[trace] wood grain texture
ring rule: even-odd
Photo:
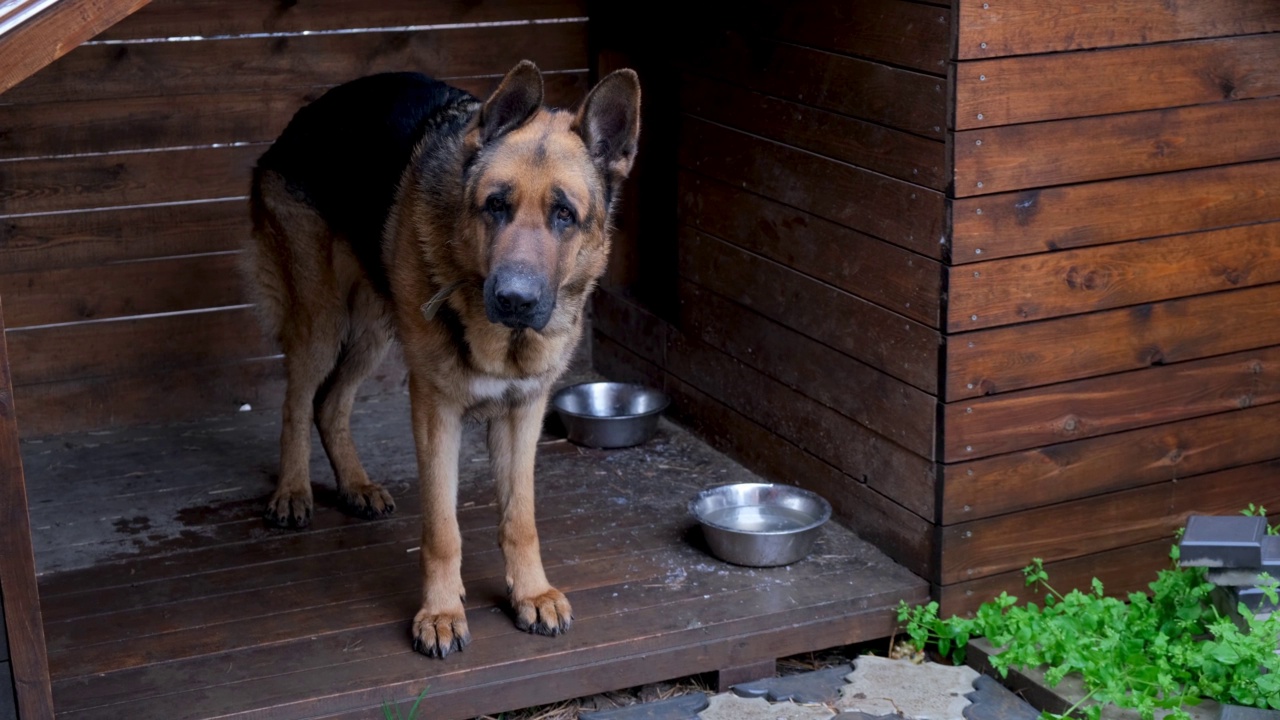
[[[838,469],[844,474],[865,483],[873,490],[911,510],[921,517],[932,519],[935,511],[934,467],[932,462],[901,447],[848,418],[699,341],[677,333],[670,340],[668,372],[743,415],[760,423],[782,438]]]
[[[691,117],[685,117],[679,149],[680,167],[704,174],[930,257],[941,258],[945,201],[941,193],[929,189]]]
[[[250,227],[247,201],[243,196],[219,201],[5,218],[0,219],[0,250],[6,272],[33,272],[161,257],[230,251],[238,249],[249,235]]]
[[[946,81],[939,77],[860,59],[767,40],[748,38],[732,33],[703,37],[682,48],[681,66],[687,71],[723,80],[762,93],[869,121],[929,138],[941,139],[945,136],[947,111]]]
[[[242,197],[248,194],[251,169],[268,145],[257,144],[244,146],[189,149],[33,160],[0,164],[0,215],[55,212],[148,204]]]
[[[679,215],[681,222],[865,299],[931,327],[939,327],[943,267],[940,263],[848,228],[713,179],[687,172],[679,174]]]
[[[1085,314],[952,336],[946,346],[946,397],[952,401],[1160,365],[1175,363],[1280,343],[1280,330],[1273,321],[1280,309],[1280,285],[1271,285]]]
[[[604,333],[622,344],[630,351],[660,367],[666,366],[667,337],[671,331],[670,325],[647,309],[640,303],[622,292],[611,288],[598,288],[592,296],[592,327]]]
[[[121,263],[97,267],[0,274],[0,295],[9,299],[7,309],[10,329],[41,325],[230,306],[246,302],[238,271],[238,254],[228,254]]]
[[[146,5],[149,0],[61,0],[0,36],[0,94],[5,92],[72,50],[98,33]]]
[[[300,88],[266,89],[255,92],[217,92],[149,97],[106,98],[100,100],[51,102],[0,106],[0,120],[9,132],[0,133],[0,159],[10,159],[247,142],[257,143],[274,141],[297,109],[320,96],[328,86]],[[587,93],[587,72],[548,73],[544,78],[546,103],[567,108]],[[480,97],[493,90],[499,77],[443,79]]]
[[[954,200],[951,204],[953,263],[960,264],[996,258],[1158,236],[1178,234],[1280,219],[1280,160],[1250,163]]]
[[[98,377],[142,371],[156,372],[216,365],[273,355],[275,351],[264,338],[251,308],[233,308],[187,314],[101,321],[10,331],[8,336],[16,386]]]
[[[945,75],[949,51],[952,14],[949,10],[901,0],[873,0],[851,4],[831,2],[827,0],[805,0],[782,2],[774,1],[769,7],[781,7],[774,36],[782,40],[810,47],[873,59],[938,75]]]
[[[3,308],[0,308],[0,545],[6,549],[0,556],[0,609],[3,615],[17,708],[21,718],[53,718],[53,710],[46,644],[41,618],[28,511],[28,499],[18,434],[17,408],[4,329]],[[0,692],[7,692],[9,681],[7,674],[0,683]]]
[[[957,462],[1069,441],[1273,402],[1280,399],[1280,347],[1274,346],[1214,357],[950,403],[943,407],[944,462]]]
[[[1243,0],[1221,0],[1211,5],[1192,1],[1152,3],[1141,0],[1115,0],[1105,3],[1077,1],[1047,3],[1036,0],[960,0],[957,21],[958,30],[957,53],[960,60],[1132,45],[1141,45],[1179,40],[1250,34],[1280,30],[1280,10],[1272,4]]]
[[[929,393],[936,392],[940,336],[936,330],[904,318],[850,294],[804,276],[782,265],[752,254],[686,227],[681,234],[680,275],[740,304]]]
[[[1268,159],[1280,156],[1280,140],[1273,131],[1276,117],[1280,117],[1280,98],[1262,98],[1123,114],[994,127],[955,133],[954,194],[960,197]]]
[[[362,5],[356,15],[346,0],[311,0],[287,5],[264,3],[253,0],[156,0],[144,9],[98,36],[99,40],[123,40],[171,37],[176,34],[211,37],[258,33],[291,33],[347,29],[353,27],[369,28],[504,22],[584,17],[588,14],[584,0],[501,0],[473,3],[454,0],[426,3],[409,0],[380,0]]]
[[[539,33],[529,33],[526,26],[476,27],[422,31],[400,30],[363,33],[276,37],[251,37],[170,42],[83,46],[4,94],[7,102],[22,103],[95,100],[224,92],[255,92],[267,87],[279,89],[329,86],[375,72],[415,68],[437,77],[502,75],[523,58],[531,59],[545,71],[584,69],[587,65],[585,22],[542,25]],[[234,72],[227,72],[226,58],[235,58]]]
[[[677,325],[685,333],[821,403],[923,458],[932,459],[935,452],[934,429],[936,402],[934,397],[762,316],[747,310],[691,283],[683,283],[679,289],[681,310]],[[927,499],[894,496],[896,500],[924,515],[930,506]]]
[[[1170,567],[1169,551],[1176,539],[1167,538],[1044,564],[1054,588],[1066,594],[1073,588],[1088,592],[1095,577],[1102,581],[1107,595],[1122,598],[1131,592],[1145,592],[1158,571]],[[1042,606],[1044,602],[1042,593],[1026,586],[1024,576],[1020,569],[973,580],[935,587],[934,592],[940,604],[940,616],[947,617],[952,615],[971,616],[981,604],[997,597],[1003,592]]]
[[[1270,404],[1021,451],[973,461],[942,466],[941,522],[948,525],[1181,478],[1271,459],[1278,454],[1273,429],[1280,420],[1280,404]]]
[[[945,167],[947,161],[944,143],[863,120],[766,95],[687,73],[681,80],[680,106],[684,112],[749,133],[937,190],[945,191],[949,181]]]
[[[1280,78],[1266,70],[1280,64],[1280,34],[1276,33],[1072,53],[1062,53],[962,62],[955,67],[955,130],[1118,113],[1280,95]]]
[[[1190,514],[1235,514],[1250,503],[1273,506],[1280,501],[1280,488],[1274,480],[1280,461],[1275,460],[1055,505],[942,528],[941,578],[944,585],[1022,568],[1038,557],[1050,562],[1171,537]]]
[[[1272,222],[1200,233],[1165,237],[977,263],[948,270],[948,331],[958,332],[1165,300],[1280,281],[1280,223]]]
[[[195,418],[225,416],[235,413],[246,403],[255,408],[276,408],[282,403],[284,389],[283,363],[277,359],[263,359],[206,367],[187,367],[166,372],[150,372],[116,375],[109,378],[75,378],[21,387],[15,393],[27,409],[21,430],[23,439],[49,438],[68,432],[98,431],[135,425],[185,421]],[[380,383],[368,381],[363,387],[366,392]],[[383,378],[392,382],[404,378]]]
[[[914,574],[927,579],[936,577],[936,537],[931,523],[778,436],[773,430],[737,412],[689,384],[669,376],[666,389],[673,397],[673,415],[705,441],[768,478],[795,482],[822,495],[832,503],[834,513],[859,534]]]

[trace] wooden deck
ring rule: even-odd
[[[57,437],[24,443],[34,538],[57,714],[65,718],[380,717],[379,706],[427,693],[425,718],[466,718],[689,674],[748,666],[781,656],[889,635],[898,599],[924,599],[928,586],[841,527],[830,525],[813,557],[790,567],[767,570],[739,568],[718,562],[701,549],[684,507],[698,488],[751,476],[674,425],[664,423],[656,440],[625,451],[586,451],[548,434],[539,455],[539,521],[548,575],[574,602],[575,626],[565,637],[545,638],[516,631],[507,612],[488,465],[480,427],[469,428],[462,456],[461,513],[472,646],[442,662],[410,651],[407,625],[417,606],[419,513],[406,399],[399,395],[361,402],[354,429],[371,475],[388,483],[399,504],[395,517],[372,522],[348,518],[335,509],[331,475],[319,449],[312,461],[319,505],[313,526],[303,532],[268,529],[260,514],[272,486],[279,423],[275,412],[246,412],[216,421]]]

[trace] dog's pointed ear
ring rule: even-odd
[[[573,128],[579,133],[594,161],[605,169],[612,181],[620,181],[628,175],[634,161],[640,129],[640,86],[637,74],[631,69],[620,69],[606,76],[592,89],[578,109]]]
[[[486,144],[518,127],[536,112],[543,102],[543,78],[537,66],[529,60],[523,60],[510,70],[483,106],[480,114],[479,137],[481,144]]]

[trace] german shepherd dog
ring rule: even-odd
[[[572,111],[544,108],[542,74],[528,60],[513,67],[487,101],[416,73],[372,75],[337,87],[299,111],[254,169],[250,199],[253,233],[245,256],[247,276],[267,327],[283,348],[287,381],[278,485],[265,514],[279,526],[307,526],[314,506],[309,478],[310,424],[316,423],[344,503],[357,514],[375,518],[394,510],[393,498],[363,471],[350,435],[349,417],[358,385],[379,362],[392,338],[398,336],[405,355],[422,501],[422,605],[411,626],[413,647],[428,656],[443,657],[469,643],[461,575],[461,541],[456,512],[460,439],[465,418],[488,420],[488,443],[500,511],[499,538],[516,625],[530,632],[553,636],[570,628],[571,604],[545,577],[534,518],[534,464],[550,388],[566,368],[583,330],[584,303],[607,265],[613,208],[634,160],[639,134],[640,86],[635,72],[621,69],[602,79]]]

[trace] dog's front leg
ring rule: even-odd
[[[414,649],[431,657],[444,657],[454,650],[461,650],[470,640],[463,604],[465,593],[461,578],[461,539],[456,512],[459,455],[462,420],[461,409],[450,406],[424,382],[416,382],[410,377],[411,406],[421,488],[423,529],[420,559],[422,574],[422,605],[414,620],[412,631]]]
[[[534,511],[534,471],[536,450],[547,402],[545,393],[514,406],[491,420],[489,426],[489,450],[496,482],[500,511],[499,540],[506,564],[506,580],[518,628],[545,635],[555,635],[568,629],[572,620],[570,604],[562,593],[549,584],[542,565]]]

